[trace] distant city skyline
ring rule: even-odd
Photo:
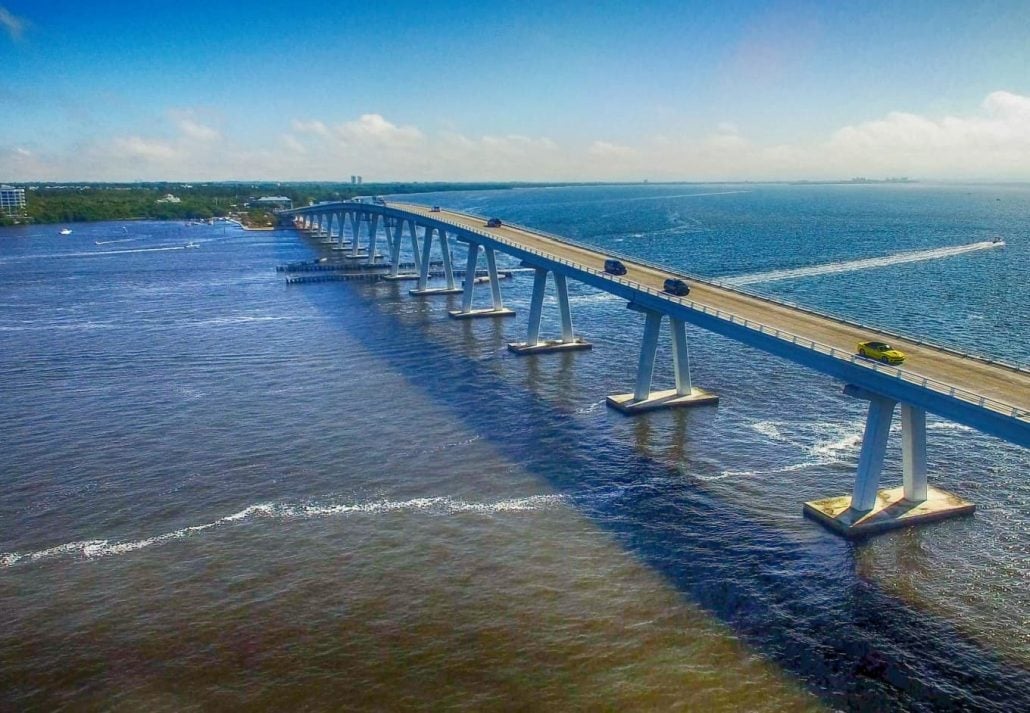
[[[0,2],[0,181],[273,180],[393,181],[650,181],[784,180],[903,176],[924,180],[1030,181],[1030,3],[1024,1],[823,3],[803,1],[649,2],[307,2],[253,2],[231,7],[195,1],[142,3]]]

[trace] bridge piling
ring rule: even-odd
[[[870,401],[852,496],[840,496],[805,502],[803,513],[846,537],[859,537],[883,531],[970,513],[975,510],[975,505],[927,484],[925,409],[901,403],[903,484],[900,488],[879,489],[881,476],[893,414],[898,401],[849,384],[845,389],[845,394]]]
[[[390,245],[391,265],[389,274],[383,277],[387,280],[417,280],[420,274],[421,256],[417,238],[417,227],[414,219],[402,219],[395,224],[392,236],[388,227],[387,234]],[[403,241],[404,227],[406,223],[409,229],[412,251],[415,272],[400,273],[400,253]]]
[[[590,350],[593,345],[574,335],[571,318],[571,310],[568,296],[567,281],[564,274],[554,272],[555,285],[562,326],[562,336],[560,340],[540,340],[539,335],[543,304],[547,279],[550,270],[537,267],[534,274],[534,282],[531,300],[526,342],[508,343],[508,350],[518,355],[536,354],[560,351]],[[497,284],[495,279],[492,284]]]
[[[670,327],[672,343],[676,389],[652,391],[653,370],[662,321],[666,314],[629,303],[628,308],[645,313],[645,323],[634,393],[610,395],[606,399],[606,404],[626,414],[632,414],[659,409],[718,404],[718,397],[709,391],[693,387],[689,371],[689,361],[684,322],[670,318]]]
[[[478,243],[468,241],[467,259],[463,289],[462,309],[449,312],[449,317],[457,319],[463,319],[493,317],[507,317],[516,315],[513,310],[504,308],[501,298],[494,256],[492,248],[486,247],[489,280],[491,285],[493,303],[491,308],[474,310],[472,306],[478,261],[478,257],[481,247]]]
[[[445,229],[428,226],[425,229],[425,235],[423,241],[421,262],[418,283],[415,289],[409,290],[409,294],[415,296],[421,296],[462,293],[462,289],[456,286],[451,261],[451,254],[449,240]],[[438,233],[446,282],[446,287],[438,288],[428,288],[428,282],[431,251],[434,233]]]

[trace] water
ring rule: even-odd
[[[932,417],[928,425],[932,483],[977,502],[977,515],[849,544],[800,517],[802,501],[850,491],[864,413],[832,380],[708,333],[689,328],[694,381],[722,396],[719,407],[627,418],[606,409],[603,396],[631,389],[642,323],[622,302],[581,285],[571,285],[575,329],[595,344],[592,352],[519,359],[504,348],[525,335],[531,277],[521,272],[501,287],[516,319],[457,323],[444,315],[461,297],[409,298],[406,284],[332,283],[287,287],[272,267],[318,253],[293,232],[247,233],[233,226],[80,224],[65,238],[49,226],[0,230],[0,416],[4,425],[0,539],[0,700],[5,708],[209,709],[216,708],[689,709],[693,710],[956,709],[1013,710],[1030,706],[1029,458],[1025,450]],[[1028,291],[1030,188],[912,186],[657,186],[576,188],[430,195],[422,201],[501,217],[858,319],[1025,364],[1030,360]],[[893,433],[885,480],[900,482],[899,433]],[[671,384],[671,356],[663,345],[655,380]],[[558,332],[557,306],[549,298],[543,332]],[[962,250],[1000,235],[1002,248]]]

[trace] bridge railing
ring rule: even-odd
[[[656,270],[711,286],[744,294],[754,298],[826,319],[849,326],[935,349],[963,359],[971,359],[1025,374],[1030,374],[1030,369],[986,354],[964,351],[932,341],[900,334],[884,328],[870,325],[848,318],[802,305],[782,298],[774,297],[749,289],[704,277],[641,258],[573,240],[544,231],[513,223],[507,223],[508,226],[555,240],[594,252],[602,250],[609,256],[649,267]],[[474,220],[480,220],[478,216],[461,213],[459,214]]]
[[[1005,402],[987,397],[949,384],[896,367],[868,360],[849,350],[844,350],[777,328],[684,298],[677,297],[656,289],[537,249],[516,243],[503,237],[488,233],[473,226],[460,226],[463,230],[543,258],[646,293],[671,304],[686,305],[699,312],[789,342],[794,345],[849,362],[857,366],[926,388],[993,411],[1025,421],[1030,421],[1030,412]],[[547,236],[595,252],[597,247],[581,244],[534,230],[508,224],[512,227]],[[615,256],[671,274],[680,274],[665,267],[628,256]],[[850,324],[850,322],[809,310],[814,314]],[[481,220],[478,216],[463,215],[475,221]],[[698,279],[690,275],[682,275],[691,279]]]

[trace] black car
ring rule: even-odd
[[[685,296],[689,293],[690,289],[686,282],[680,279],[671,278],[665,280],[664,283],[663,290],[668,293],[678,296]]]
[[[615,275],[625,275],[627,272],[625,265],[618,260],[614,259],[606,259],[604,263],[604,272]]]
[[[487,221],[485,225],[490,228],[496,228],[501,227],[502,223],[499,218],[492,218]]]

